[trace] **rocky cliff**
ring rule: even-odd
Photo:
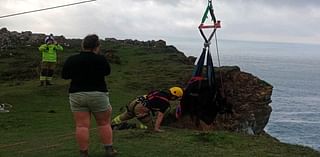
[[[226,129],[234,131],[247,132],[247,133],[251,131],[247,129],[251,129],[256,134],[261,133],[267,124],[271,113],[272,109],[270,105],[273,86],[268,83],[249,73],[241,71],[239,67],[222,67],[218,73],[221,77],[222,81],[222,85],[220,89],[223,88],[227,101],[231,106],[232,104],[233,114],[228,117],[221,115],[217,117],[216,127],[219,128]]]

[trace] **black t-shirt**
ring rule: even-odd
[[[170,98],[170,94],[168,92],[164,91],[156,91],[149,93],[147,97],[148,101],[147,107],[149,108],[153,111],[160,111],[158,112],[164,113],[170,106],[169,100]]]
[[[68,58],[65,63],[63,67],[62,74],[62,78],[67,79],[71,79],[70,87],[69,89],[69,93],[82,92],[94,91],[107,92],[107,86],[105,80],[105,76],[109,75],[111,71],[110,66],[108,62],[105,58],[104,56],[95,54],[96,53],[90,52],[80,52],[80,54],[75,55]]]

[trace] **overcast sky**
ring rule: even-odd
[[[207,3],[207,0],[96,0],[98,1],[68,7],[0,19],[0,27],[6,27],[11,31],[25,31],[29,30],[33,32],[59,35],[63,35],[69,38],[74,37],[81,38],[90,33],[96,33],[101,37],[112,37],[120,39],[156,40],[162,39],[173,45],[190,41],[197,41],[202,40],[197,29]],[[222,21],[222,27],[218,32],[218,37],[222,39],[260,41],[311,43],[320,44],[320,0],[213,0],[216,17]],[[79,0],[0,0],[0,16],[71,3],[82,1]]]

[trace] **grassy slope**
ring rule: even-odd
[[[0,157],[11,157],[15,156],[32,157],[66,157],[78,155],[77,148],[73,134],[74,126],[69,108],[67,95],[68,81],[56,79],[54,86],[48,87],[37,87],[39,81],[35,80],[17,83],[16,81],[4,82],[0,85],[0,102],[7,102],[14,105],[12,112],[0,115]],[[201,133],[195,131],[170,128],[166,128],[166,132],[159,134],[146,133],[140,130],[114,131],[114,143],[120,152],[122,157],[146,157],[150,156],[159,157],[175,156],[188,157],[231,156],[316,156],[320,156],[320,153],[314,151],[308,148],[280,143],[270,138],[259,136],[249,136],[233,133],[223,132]],[[111,101],[115,114],[119,113],[119,109],[131,99],[138,94],[142,94],[151,89],[163,88],[182,83],[175,80],[182,80],[183,76],[187,75],[191,72],[191,67],[183,64],[179,53],[166,53],[159,49],[150,49],[127,46],[122,46],[112,45],[109,47],[103,47],[117,49],[122,63],[121,65],[112,65],[112,74],[108,79],[111,96]],[[102,155],[103,153],[96,132],[94,122],[92,125],[90,152],[93,157]],[[60,57],[64,58],[70,55],[73,50],[68,50]],[[12,62],[7,59],[0,62],[0,66],[5,66],[4,62]]]

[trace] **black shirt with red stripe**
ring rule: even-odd
[[[147,96],[148,102],[147,107],[151,109],[151,110],[155,112],[158,111],[162,113],[164,113],[170,106],[169,99],[170,101],[171,94],[169,92],[165,91],[153,91],[155,92],[150,92]]]

